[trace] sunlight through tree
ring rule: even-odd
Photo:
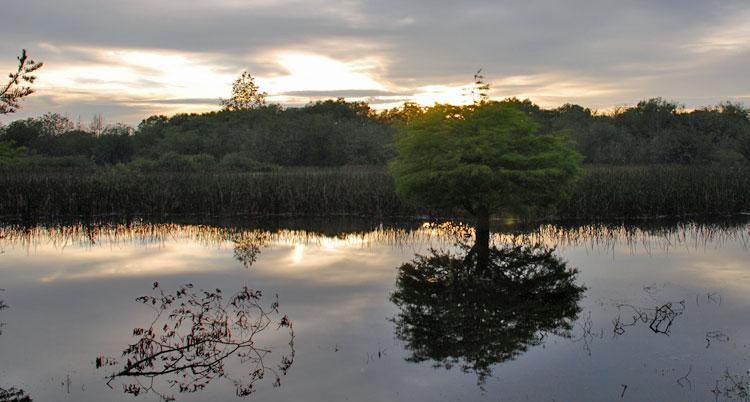
[[[226,111],[252,109],[265,105],[268,93],[260,91],[259,87],[255,82],[255,78],[246,71],[244,71],[239,78],[234,81],[232,87],[232,96],[228,99],[221,99],[221,104]]]

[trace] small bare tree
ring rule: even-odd
[[[232,87],[232,96],[228,99],[221,99],[221,104],[225,110],[238,110],[253,109],[266,104],[267,92],[262,92],[255,82],[255,78],[246,71],[244,71],[239,78],[234,81]]]
[[[99,113],[98,113],[93,116],[90,125],[89,123],[89,128],[91,132],[95,133],[97,135],[101,135],[105,128],[105,124],[103,115]]]
[[[18,56],[18,65],[17,69],[9,74],[9,79],[7,83],[0,86],[0,114],[6,114],[16,112],[20,106],[20,101],[27,96],[32,94],[34,91],[31,86],[37,77],[32,74],[42,67],[44,63],[36,62],[29,58],[25,49],[23,49],[20,56]]]
[[[475,104],[481,104],[489,101],[490,84],[485,81],[485,77],[482,73],[481,67],[474,75],[474,83],[471,91],[471,95],[473,100]]]

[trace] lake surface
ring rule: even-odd
[[[444,267],[463,260],[471,243],[472,230],[454,223],[289,222],[237,226],[139,223],[126,225],[24,227],[9,225],[0,227],[0,323],[0,388],[21,390],[35,401],[107,401],[160,400],[160,395],[181,401],[242,400],[236,394],[254,391],[245,399],[263,401],[666,401],[747,400],[750,383],[750,227],[748,221],[712,223],[652,223],[637,225],[543,225],[525,230],[506,228],[492,234],[492,242],[521,274],[504,277],[497,282],[476,282]],[[159,350],[173,360],[152,360],[153,366],[132,366],[139,356]],[[222,343],[201,343],[208,332],[222,339]],[[515,244],[537,244],[537,254]],[[517,262],[536,264],[536,275]],[[152,343],[143,341],[152,327]],[[142,348],[127,348],[140,340]]]

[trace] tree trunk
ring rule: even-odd
[[[487,268],[489,260],[489,248],[490,238],[489,217],[489,213],[486,208],[478,208],[476,216],[477,217],[477,221],[475,229],[476,237],[474,247],[476,251],[477,261],[477,272],[479,273],[484,272]]]

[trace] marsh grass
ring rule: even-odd
[[[584,175],[577,184],[571,197],[558,206],[558,216],[568,218],[621,218],[699,216],[721,216],[737,214],[750,211],[750,168],[743,166],[706,165],[702,166],[659,165],[655,166],[636,166],[614,167],[610,166],[588,167]]]
[[[122,168],[112,168],[89,172],[0,172],[0,215],[22,218],[111,215],[138,216],[193,215],[226,216],[294,215],[298,216],[357,215],[379,216],[408,215],[413,212],[402,204],[394,192],[392,180],[384,169],[300,169],[267,173],[219,173],[138,172]]]
[[[301,168],[262,173],[204,172],[154,172],[138,171],[121,166],[90,171],[71,169],[39,171],[0,170],[0,214],[7,219],[26,219],[103,216],[113,215],[129,217],[188,216],[332,216],[349,215],[387,217],[442,214],[434,211],[423,210],[404,204],[395,193],[392,178],[384,167]],[[750,167],[688,166],[587,167],[569,199],[560,203],[556,214],[546,218],[627,218],[673,216],[724,216],[750,211]],[[455,216],[457,211],[443,211],[442,215]]]

